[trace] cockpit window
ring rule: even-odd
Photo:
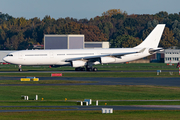
[[[11,54],[7,54],[7,56],[14,56]]]

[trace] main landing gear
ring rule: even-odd
[[[86,69],[83,67],[79,67],[74,69],[76,70],[74,71],[96,71],[99,70],[95,67],[86,67]]]
[[[86,66],[86,70],[89,71],[97,71],[97,68],[95,67]]]

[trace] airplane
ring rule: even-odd
[[[19,65],[19,71],[22,71],[21,65],[33,65],[33,66],[37,65],[62,66],[70,66],[74,67],[76,71],[86,71],[84,70],[91,71],[97,71],[97,68],[92,66],[95,65],[99,64],[116,63],[122,63],[131,61],[146,57],[155,53],[158,51],[162,50],[162,48],[158,48],[159,43],[163,32],[165,27],[165,24],[158,24],[142,43],[141,42],[138,46],[131,48],[121,48],[91,49],[65,49],[45,50],[22,50],[14,52],[7,54],[3,59],[5,62],[13,64]]]

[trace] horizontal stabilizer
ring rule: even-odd
[[[150,48],[149,51],[149,53],[152,53],[163,50],[163,48]]]

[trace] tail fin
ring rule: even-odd
[[[165,27],[165,24],[158,24],[153,30],[142,43],[135,47],[136,48],[148,48],[146,47],[151,48],[157,48],[159,44],[161,37]]]

